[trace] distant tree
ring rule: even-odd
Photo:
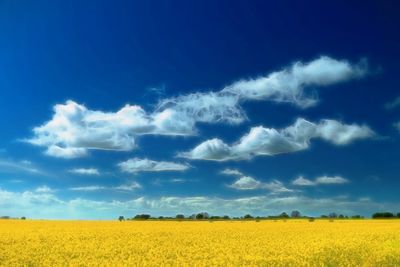
[[[175,218],[178,219],[183,219],[186,217],[182,214],[177,214]]]
[[[228,215],[224,215],[222,218],[225,220],[229,220],[230,218]]]
[[[164,219],[164,216],[159,216],[158,219],[160,219],[160,220]]]
[[[372,216],[372,218],[393,218],[395,217],[393,213],[389,212],[376,212],[378,213],[374,213]]]
[[[350,217],[353,219],[361,219],[364,217],[360,215],[354,215]]]
[[[26,220],[26,218],[27,217],[23,216],[19,219],[24,220]]]
[[[289,218],[289,216],[286,212],[282,212],[279,216],[281,218]]]
[[[342,214],[341,214],[337,217],[340,219],[344,219],[344,215]]]
[[[293,218],[297,218],[301,217],[301,215],[300,211],[296,210],[295,210],[291,212],[291,217]]]
[[[150,219],[151,216],[148,214],[139,214],[135,216],[134,219],[139,220],[146,220]]]
[[[247,214],[242,218],[247,219],[253,219],[253,216],[249,214]]]
[[[400,218],[400,212],[396,214],[398,219],[399,218]]]
[[[320,218],[321,218],[325,219],[329,217],[326,215],[321,215]]]
[[[208,219],[217,220],[221,219],[221,216],[210,216],[210,218]]]
[[[334,212],[333,212],[329,214],[329,218],[337,218],[338,217],[336,213]]]
[[[1,216],[0,219],[10,219],[10,216]]]
[[[204,217],[203,213],[199,213],[197,214],[196,215],[196,219],[199,220],[204,219]]]
[[[202,213],[198,213],[196,216],[196,219],[208,219],[210,217],[208,213],[206,212],[200,212]]]
[[[120,221],[124,221],[125,219],[125,217],[123,216],[119,216],[118,220]]]

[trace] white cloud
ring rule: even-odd
[[[312,186],[316,185],[316,182],[305,178],[301,176],[297,178],[292,182],[293,185],[302,186]]]
[[[45,155],[70,159],[88,155],[88,150],[103,150],[130,151],[136,147],[136,137],[142,135],[161,135],[184,136],[197,134],[196,122],[238,124],[247,119],[245,112],[241,109],[241,102],[249,100],[268,100],[280,102],[290,102],[302,107],[307,107],[315,103],[317,99],[309,94],[305,94],[304,89],[308,86],[324,86],[361,76],[366,73],[362,65],[353,65],[344,60],[338,60],[324,56],[307,63],[297,62],[281,71],[274,72],[267,76],[255,79],[238,81],[224,88],[218,92],[194,93],[161,100],[153,112],[146,112],[142,107],[135,105],[128,105],[115,112],[107,112],[92,110],[83,105],[70,100],[63,104],[55,104],[53,117],[42,125],[33,129],[34,136],[26,141],[34,145],[46,147]]]
[[[349,183],[349,180],[346,179],[340,176],[322,176],[318,177],[313,181],[300,176],[292,182],[293,185],[302,186],[308,186],[325,185],[342,184]]]
[[[366,72],[366,67],[363,62],[355,65],[345,60],[337,60],[326,56],[322,56],[308,63],[296,62],[291,66],[265,76],[252,79],[238,81],[224,88],[223,92],[235,93],[240,99],[249,100],[270,100],[278,102],[289,102],[304,108],[312,106],[317,102],[317,98],[311,94],[307,94],[304,90],[308,87],[319,86],[325,86],[363,76]]]
[[[346,179],[342,177],[338,176],[328,177],[330,176],[323,176],[316,178],[316,183],[319,184],[342,184],[350,182]]]
[[[82,175],[100,175],[100,172],[95,168],[75,168],[68,171],[71,173]]]
[[[36,193],[52,193],[56,191],[45,185],[43,186],[37,187],[35,190]]]
[[[144,159],[135,158],[119,163],[118,165],[122,171],[131,173],[144,172],[150,172],[171,171],[184,171],[188,169],[190,165],[178,163],[163,161],[155,161],[147,159]]]
[[[249,176],[242,176],[234,182],[228,186],[237,190],[250,190],[265,189],[270,191],[273,193],[284,193],[293,192],[293,190],[286,188],[283,184],[283,183],[277,180],[274,180],[270,182],[262,182],[253,178]]]
[[[129,183],[116,186],[105,186],[95,185],[76,187],[70,187],[69,190],[74,191],[92,192],[95,191],[111,190],[126,191],[133,191],[141,188],[141,185],[138,183],[134,181],[133,181]]]
[[[140,189],[141,187],[142,186],[138,183],[134,181],[132,182],[131,182],[127,184],[120,185],[112,188],[116,190],[129,191],[133,191],[137,189]]]
[[[222,172],[221,170],[221,174],[233,176],[243,176],[243,173],[236,169],[231,169],[228,168],[224,169]]]
[[[220,161],[246,159],[259,155],[266,155],[271,156],[284,153],[294,152],[307,149],[310,144],[310,140],[314,138],[320,138],[336,145],[346,145],[356,140],[370,137],[375,134],[370,128],[364,125],[350,124],[346,124],[333,120],[323,120],[318,123],[313,123],[299,117],[294,124],[286,128],[279,130],[272,128],[267,128],[260,126],[251,128],[249,133],[244,136],[236,143],[230,146],[226,144],[220,139],[214,139],[208,140],[200,144],[190,151],[179,153],[179,157],[191,159]]]
[[[92,185],[90,186],[84,186],[74,187],[70,187],[69,190],[74,191],[86,191],[84,192],[98,191],[107,189],[107,187],[103,186],[96,185]]]
[[[262,188],[262,183],[259,181],[251,177],[247,176],[242,176],[244,177],[241,177],[232,184],[229,186],[235,189],[242,190],[251,190],[258,189]]]

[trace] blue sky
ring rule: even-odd
[[[297,209],[307,215],[319,215],[331,212],[368,215],[376,211],[398,211],[400,201],[397,195],[400,151],[400,82],[398,77],[399,39],[397,32],[400,20],[396,12],[400,5],[393,0],[380,5],[375,1],[338,1],[334,3],[279,1],[204,1],[198,2],[170,1],[26,1],[22,4],[3,0],[0,4],[0,123],[0,214],[36,218],[60,218],[105,219],[145,212],[157,215],[189,214],[204,211],[214,214],[243,215],[247,213],[269,215]]]

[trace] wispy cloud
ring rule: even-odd
[[[100,175],[100,173],[98,169],[94,168],[75,168],[68,171],[71,173],[82,175]]]
[[[227,168],[223,170],[219,173],[226,175],[233,176],[243,176],[243,173],[236,169],[233,169]]]
[[[292,181],[292,184],[298,186],[307,186],[326,185],[332,185],[349,183],[349,180],[344,178],[340,176],[322,176],[318,177],[314,180],[307,179],[301,176]]]
[[[129,183],[116,186],[106,186],[96,185],[84,186],[74,187],[70,187],[69,190],[74,191],[92,192],[95,191],[111,190],[124,191],[133,191],[141,188],[141,185],[138,183],[134,181]]]
[[[241,138],[239,141],[232,145],[227,145],[221,140],[216,138],[208,140],[200,144],[188,152],[183,152],[178,154],[179,157],[191,159],[221,161],[245,159],[249,159],[258,155],[266,155],[270,156],[285,153],[295,152],[309,148],[310,140],[314,138],[319,138],[337,145],[346,145],[356,140],[373,137],[374,133],[367,125],[345,124],[335,120],[322,120],[318,123],[314,123],[300,118],[292,125],[280,130],[260,126],[251,128],[249,133]]]
[[[17,161],[10,159],[4,159],[0,158],[0,163],[1,171],[8,172],[22,172],[41,175],[46,174],[38,168],[31,162],[27,160]]]
[[[40,186],[35,189],[34,192],[39,193],[53,193],[57,191],[45,185],[42,186]]]
[[[394,109],[400,106],[400,96],[396,98],[392,101],[385,104],[385,108],[389,110],[392,109]]]
[[[131,173],[144,172],[152,172],[173,171],[183,171],[187,170],[190,166],[187,164],[178,163],[165,161],[157,161],[146,159],[135,158],[119,163],[118,165],[122,171]]]

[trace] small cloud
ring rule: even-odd
[[[75,168],[68,171],[71,173],[82,175],[100,175],[100,172],[95,168]]]
[[[385,109],[389,110],[394,109],[400,106],[400,96],[396,98],[392,101],[385,104]]]
[[[339,176],[335,176],[329,177],[331,176],[325,176],[317,177],[314,181],[312,180],[307,179],[301,176],[292,181],[292,184],[298,186],[310,186],[323,185],[338,184],[342,184],[349,183],[349,180]]]
[[[33,163],[27,160],[17,161],[16,161],[9,159],[1,159],[0,157],[0,167],[2,167],[1,171],[14,172],[24,172],[28,173],[45,175],[45,173],[40,170],[36,167],[35,167]]]
[[[133,181],[129,183],[116,186],[111,186],[107,187],[107,186],[94,185],[88,186],[74,187],[70,187],[69,190],[74,191],[78,191],[89,192],[107,190],[127,191],[133,191],[141,188],[141,185],[138,183],[134,181]]]
[[[400,122],[397,122],[393,124],[395,128],[399,131],[400,131]]]
[[[141,188],[141,185],[138,183],[134,181],[132,182],[131,182],[127,184],[119,185],[121,186],[112,187],[112,189],[118,190],[129,191],[133,191],[137,189]]]
[[[70,187],[69,190],[74,191],[82,191],[86,192],[97,191],[106,189],[107,188],[103,186],[93,185],[92,186],[88,186],[74,187]]]
[[[152,172],[173,171],[183,171],[187,170],[190,166],[188,164],[184,164],[172,162],[162,161],[157,161],[146,159],[144,159],[135,158],[119,163],[118,165],[123,172],[133,173],[142,172]]]
[[[316,185],[316,182],[312,181],[308,179],[305,179],[305,178],[301,176],[299,177],[292,182],[293,185],[304,186],[312,186]]]
[[[316,179],[316,183],[319,184],[342,184],[350,182],[346,179],[342,177],[338,176],[331,177],[327,176],[321,176]]]
[[[283,184],[283,183],[277,180],[274,180],[268,183],[262,182],[253,178],[249,176],[242,176],[229,186],[229,187],[233,188],[237,190],[250,190],[265,189],[270,191],[273,193],[282,193],[293,192],[293,190],[286,188]]]
[[[243,173],[236,169],[233,169],[227,168],[222,171],[220,173],[225,175],[234,176],[243,176]]]
[[[34,191],[34,192],[39,193],[48,194],[53,193],[57,190],[52,189],[49,187],[45,185],[43,186],[37,187]]]

